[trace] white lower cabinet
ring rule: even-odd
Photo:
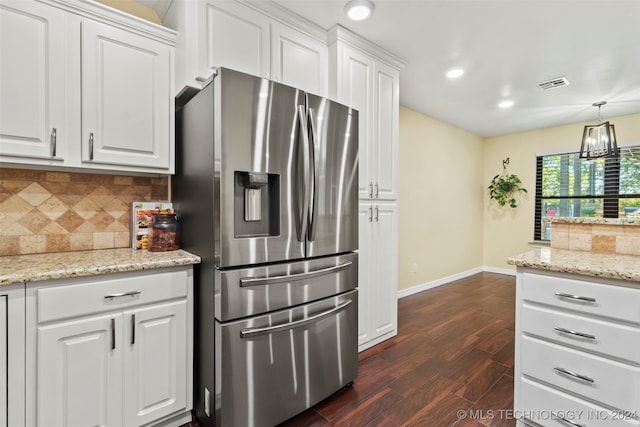
[[[35,353],[33,369],[27,368],[27,383],[34,387],[27,395],[28,405],[35,400],[35,410],[26,425],[43,427],[104,426],[180,425],[189,421],[192,404],[192,269],[178,269],[160,272],[117,273],[113,275],[46,282],[39,286],[30,286],[27,291],[27,354]]]
[[[640,283],[590,277],[520,268],[517,275],[514,415],[520,419],[518,426],[577,426],[588,427],[611,426],[640,426],[640,324],[637,313],[637,306],[640,299]]]
[[[187,389],[187,376],[183,374],[187,363],[187,334],[187,301],[181,301],[156,305],[130,312],[125,312],[124,342],[124,410],[125,426],[136,426],[146,424],[181,410],[187,408],[187,397],[191,391]]]
[[[22,426],[25,422],[25,383],[24,379],[25,371],[25,290],[24,283],[15,285],[3,285],[0,289],[0,427]]]
[[[393,203],[361,203],[359,211],[359,279],[358,346],[361,351],[389,338],[397,335],[397,205]]]

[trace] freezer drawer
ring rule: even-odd
[[[274,426],[303,411],[353,381],[357,374],[357,290],[291,309],[239,321],[223,323],[216,322],[216,354],[215,358],[216,382],[216,427],[266,426]]]
[[[287,308],[346,292],[355,289],[358,285],[358,255],[354,253],[344,255],[327,257],[298,262],[231,270],[216,270],[215,318],[221,322]]]

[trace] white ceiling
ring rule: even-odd
[[[364,22],[350,22],[342,11],[347,0],[273,0],[278,4],[327,29],[338,23],[400,57],[408,63],[401,73],[400,90],[400,104],[484,137],[584,121],[596,121],[597,109],[590,104],[603,100],[609,103],[601,109],[603,119],[640,112],[640,0],[373,0],[376,7],[372,16]],[[536,86],[538,82],[566,75],[571,85],[543,91]],[[452,82],[444,76],[445,71],[454,66],[462,66],[467,72],[460,78]],[[161,17],[164,13],[168,0],[142,0],[153,4]],[[497,109],[497,102],[506,98],[514,100],[515,106],[508,110]]]

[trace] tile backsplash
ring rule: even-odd
[[[130,210],[132,201],[163,201],[168,199],[168,177],[155,178],[69,172],[54,172],[33,170],[2,168],[0,172],[0,256],[37,253],[126,247],[130,246]]]

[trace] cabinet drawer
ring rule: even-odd
[[[617,362],[586,354],[580,351],[564,347],[525,336],[522,340],[521,355],[521,365],[522,373],[558,387],[600,402],[615,408],[630,411],[640,411],[640,368],[634,367]]]
[[[519,378],[518,403],[514,415],[533,421],[538,425],[546,427],[568,427],[572,425],[560,419],[562,417],[580,426],[589,427],[623,427],[640,426],[639,421],[623,413],[610,410],[529,380],[525,378]]]
[[[159,273],[146,272],[132,276],[117,277],[106,279],[104,275],[99,278],[87,279],[71,284],[59,286],[42,288],[37,291],[38,311],[38,323],[119,309],[187,296],[187,270],[182,270]]]
[[[527,300],[578,311],[590,314],[618,319],[636,323],[640,323],[640,289],[635,289],[612,285],[593,283],[584,281],[527,273],[523,274],[523,299]]]
[[[529,305],[523,304],[521,321],[523,333],[545,338],[556,342],[618,359],[624,360],[636,364],[640,364],[640,329],[635,327],[627,326],[585,317],[570,313],[566,313]],[[585,335],[583,337],[574,333]]]

